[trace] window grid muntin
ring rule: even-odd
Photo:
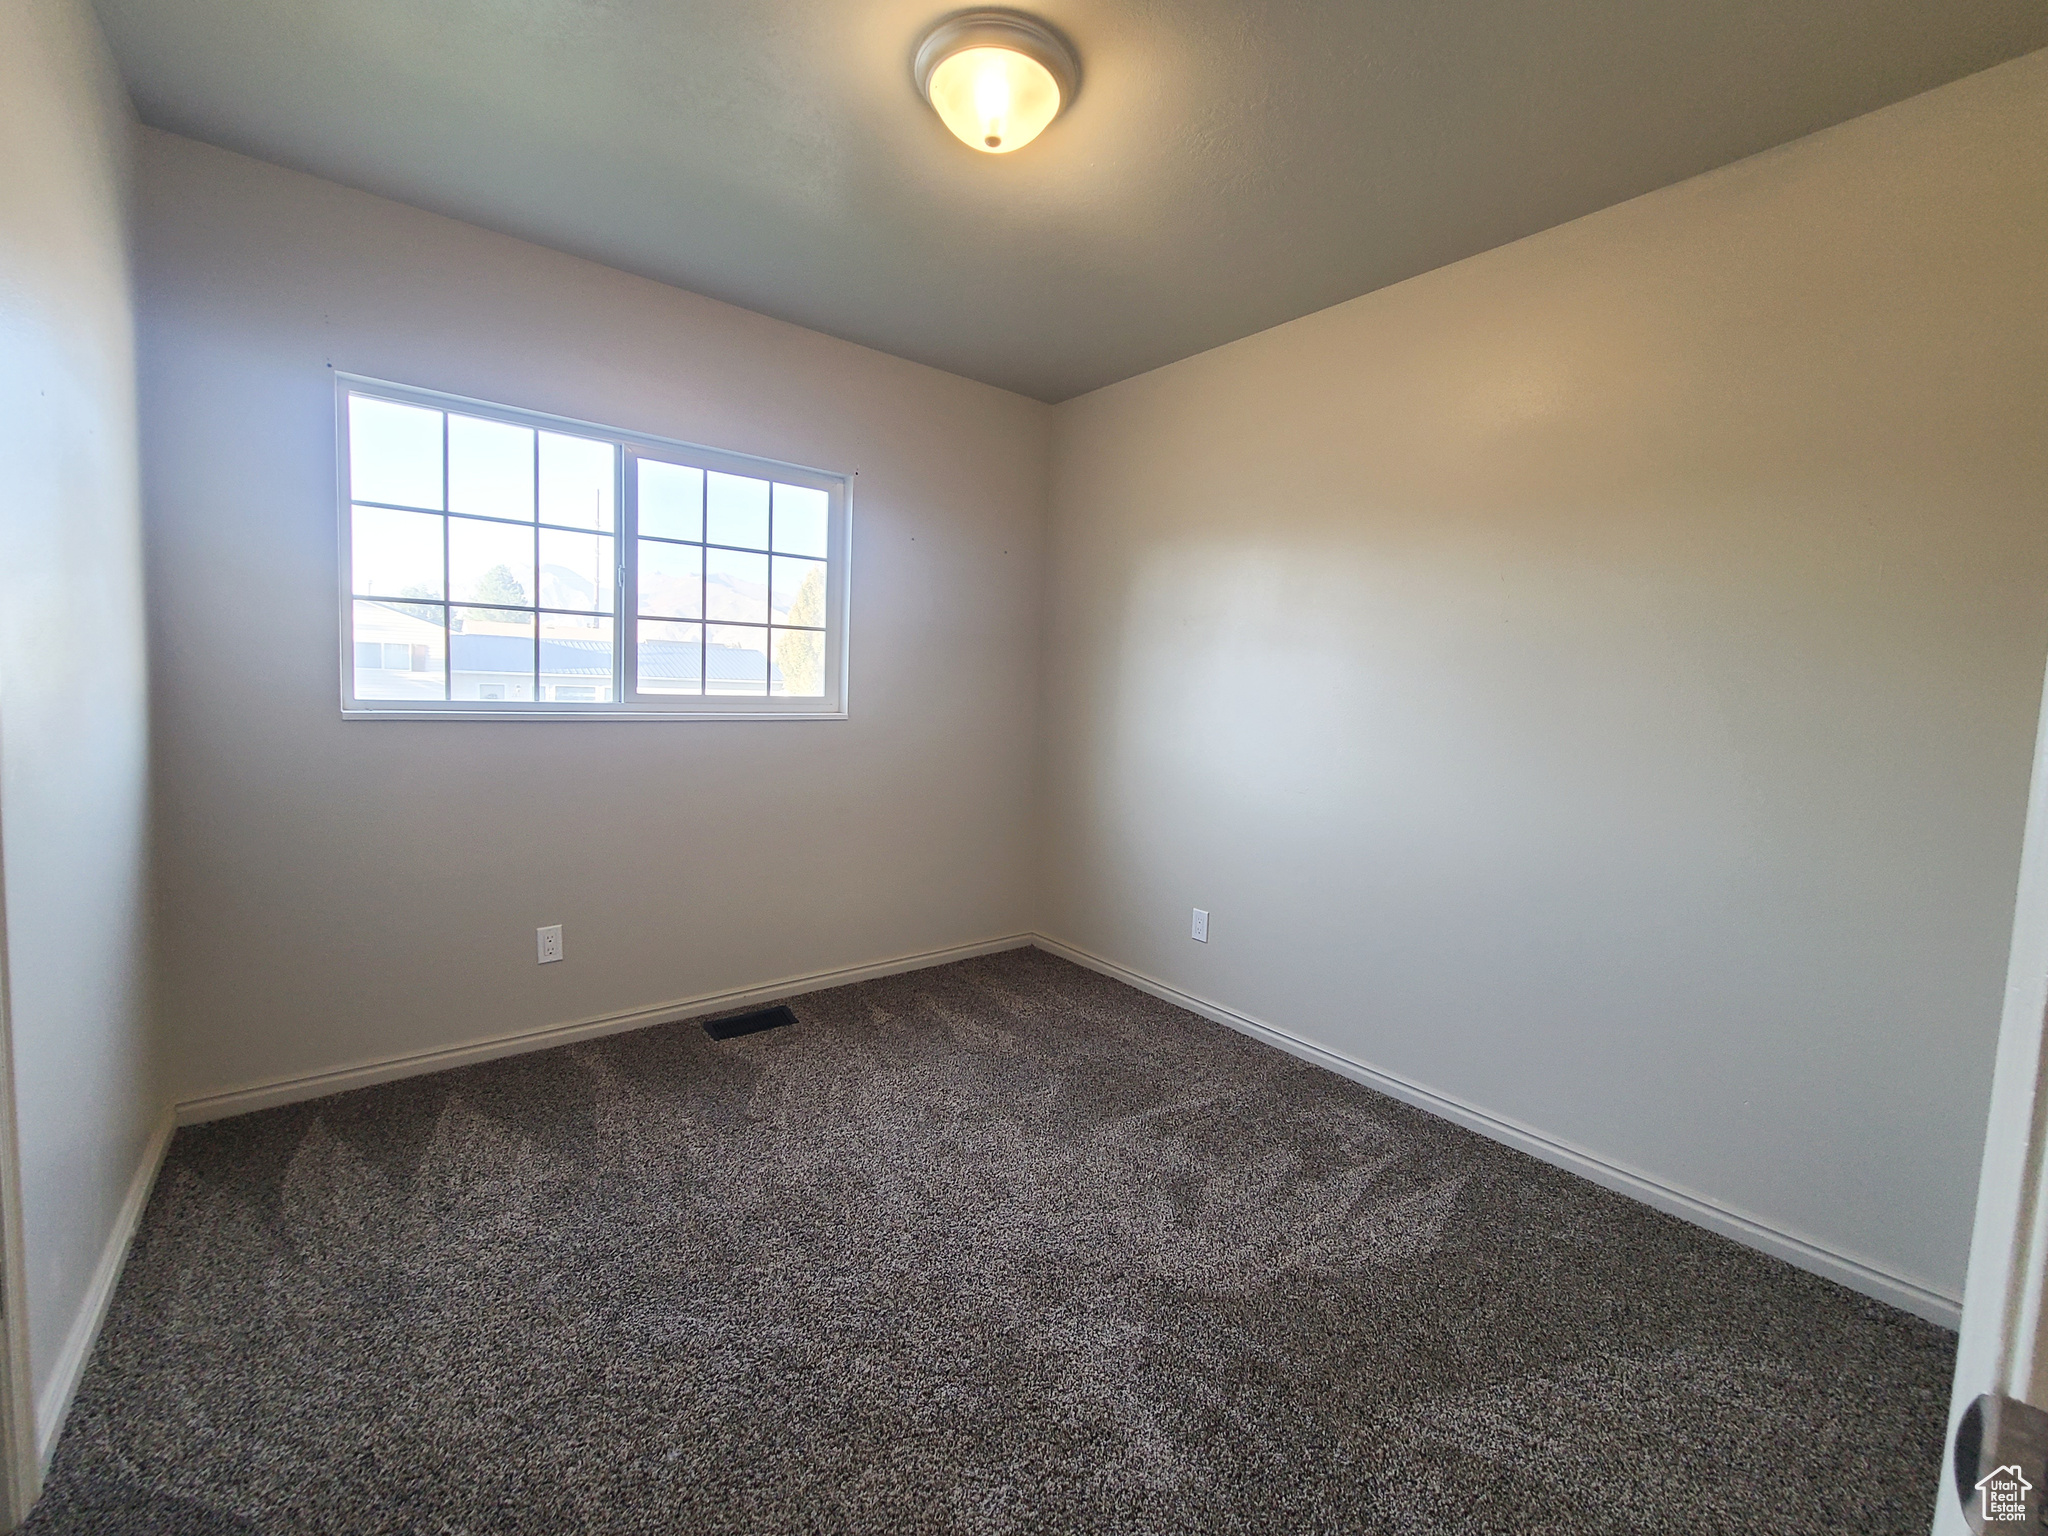
[[[452,418],[459,414],[482,420],[496,419],[436,406],[441,428],[441,509],[404,503],[349,500],[350,515],[359,506],[439,518],[441,526],[440,598],[388,597],[354,591],[353,569],[350,573],[351,630],[356,602],[400,603],[440,609],[443,661],[443,703],[460,703],[453,691],[455,649],[454,608],[463,608],[531,615],[533,622],[530,665],[527,676],[530,700],[505,702],[544,703],[542,616],[550,613],[620,623],[616,609],[622,595],[619,564],[616,495],[611,528],[546,523],[540,519],[540,429],[530,428],[533,458],[533,517],[525,519],[452,511]],[[522,606],[456,598],[451,553],[457,519],[531,531],[532,543],[533,604]],[[540,603],[542,574],[540,539],[545,530],[613,542],[612,583],[613,612]],[[620,702],[618,638],[614,632],[611,676],[604,688],[614,698],[593,703]],[[604,442],[614,456],[614,480],[625,448],[617,441],[585,438]]]
[[[450,523],[447,514],[450,498],[449,461],[449,412],[442,410],[438,412],[441,431],[441,472],[442,571],[440,585],[444,601],[441,612],[443,639],[444,684],[442,702],[453,701],[453,636],[451,615],[446,600],[452,598],[452,555]]]
[[[344,709],[365,714],[443,713],[546,717],[593,713],[611,718],[843,718],[846,712],[847,585],[852,479],[843,475],[712,448],[638,437],[612,428],[386,382],[337,374],[343,448],[340,498],[345,509],[355,506],[441,517],[442,596],[434,598],[355,593],[352,578],[343,580],[344,614],[353,615],[355,601],[440,611],[442,700],[358,699],[354,693],[353,634],[344,634]],[[628,595],[637,585],[636,464],[664,462],[698,472],[700,541],[647,534],[656,543],[766,556],[770,567],[766,620],[640,614]],[[548,702],[463,700],[453,698],[454,607],[533,615],[535,656],[532,690],[542,692],[540,624],[550,614],[612,624],[612,699],[564,705]],[[355,501],[350,494],[349,401],[355,399],[434,410],[440,420],[440,508],[400,499]],[[534,430],[534,517],[529,520],[452,510],[452,414]],[[534,529],[535,594],[526,607],[455,597],[449,517]],[[542,433],[600,444],[612,454],[611,526],[543,520],[540,510]],[[614,539],[612,611],[541,603],[539,530]],[[699,695],[639,695],[634,688],[637,626],[649,622],[699,625]],[[755,481],[767,488],[767,533],[761,546],[710,539],[711,475]],[[756,633],[767,648],[761,692],[735,696],[713,688],[705,655],[711,626]],[[817,563],[823,572],[822,625],[780,622],[774,608],[774,559],[780,553]],[[794,696],[774,690],[776,632],[820,636],[810,662],[819,692]],[[822,536],[823,552],[775,549],[777,489],[817,496],[804,514]],[[699,582],[699,609],[708,609],[708,562]],[[344,520],[343,572],[348,577],[350,524]]]
[[[775,693],[775,636],[780,633],[831,634],[830,613],[825,624],[797,624],[777,619],[774,604],[774,562],[778,559],[801,560],[823,569],[829,598],[832,570],[829,525],[824,556],[777,550],[775,535],[777,491],[789,483],[764,475],[745,476],[700,467],[698,478],[696,518],[701,537],[694,539],[639,532],[640,466],[645,463],[679,463],[662,457],[633,453],[627,473],[633,505],[634,541],[699,552],[699,607],[693,615],[659,614],[642,611],[637,575],[642,566],[636,549],[634,557],[634,632],[629,642],[633,655],[635,697],[650,692],[638,686],[637,676],[642,624],[695,625],[698,635],[697,695],[703,697],[822,697]],[[763,603],[769,617],[761,621],[714,617],[709,612],[710,551],[761,556],[769,568]],[[761,545],[731,544],[711,538],[710,498],[711,476],[715,473],[762,482],[768,487],[766,527]],[[711,628],[765,630],[763,680],[760,694],[713,693],[710,672]],[[693,696],[678,689],[663,689],[654,697],[669,698]]]
[[[453,688],[455,639],[454,608],[526,614],[532,618],[533,635],[526,684],[532,699],[502,702],[536,706],[554,703],[544,698],[543,619],[547,614],[596,620],[594,627],[612,624],[610,674],[602,688],[610,698],[587,702],[598,708],[620,706],[623,575],[619,519],[621,468],[629,447],[622,436],[599,429],[563,430],[571,422],[544,426],[520,412],[418,391],[364,387],[342,380],[341,413],[345,441],[342,462],[352,469],[354,444],[350,402],[357,397],[435,411],[440,425],[440,507],[407,502],[354,499],[352,485],[346,503],[352,542],[354,509],[361,506],[440,519],[441,573],[438,599],[355,592],[352,566],[347,572],[348,658],[347,699],[358,706],[366,702],[381,707],[405,701],[386,699],[364,700],[355,692],[354,604],[367,602],[439,609],[442,653],[442,696],[439,703],[459,706],[502,701],[457,700]],[[532,446],[532,517],[520,519],[452,510],[452,419],[458,415],[530,431]],[[452,557],[453,519],[530,530],[534,592],[532,603],[522,606],[455,597]],[[542,440],[547,434],[601,445],[611,454],[612,502],[610,526],[545,521],[541,514]],[[542,603],[541,535],[549,531],[612,541],[611,611]]]
[[[442,517],[453,517],[472,521],[489,522],[521,528],[535,528],[603,538],[616,537],[614,530],[512,518],[494,517],[486,514],[447,512],[434,508],[408,504],[354,499],[350,505]],[[666,542],[691,542],[687,541],[662,540]]]

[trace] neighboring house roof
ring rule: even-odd
[[[530,675],[533,668],[533,641],[517,635],[459,633],[451,637],[453,671]],[[543,636],[540,641],[540,671],[547,676],[584,676],[609,678],[613,662],[610,641],[557,639]],[[658,640],[642,643],[639,655],[639,674],[653,681],[695,681],[698,677],[699,647],[682,642]],[[711,682],[759,682],[760,653],[710,643],[703,652]],[[770,662],[771,679],[780,680],[780,670]]]
[[[639,676],[662,681],[693,681],[698,677],[699,652],[696,646],[678,642],[652,641],[641,644],[638,661]],[[759,653],[712,643],[703,647],[703,659],[709,680],[713,682],[758,682],[761,676]],[[782,674],[771,658],[769,668],[771,682],[780,681]]]
[[[530,675],[534,668],[534,643],[531,636],[457,633],[451,637],[453,671]],[[565,640],[543,637],[540,643],[540,670],[551,675],[586,675],[608,678],[612,668],[612,646],[608,640]]]
[[[429,622],[402,607],[382,602],[359,601],[356,608],[353,630],[355,640],[395,643],[418,643],[437,644],[443,634],[439,619]]]
[[[520,633],[456,633],[449,637],[453,671],[531,676],[534,662],[532,637]],[[547,676],[609,678],[613,664],[610,640],[557,638],[543,633],[540,639],[540,671]],[[443,633],[439,623],[423,621],[396,604],[364,602],[357,612],[354,634],[359,641],[439,644]],[[700,650],[696,644],[667,640],[648,640],[639,647],[640,676],[664,682],[695,682],[698,677]],[[710,643],[701,652],[711,682],[759,683],[759,652]],[[781,671],[770,658],[770,682],[780,682]]]

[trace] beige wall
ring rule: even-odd
[[[90,1337],[90,1288],[159,1109],[149,1056],[147,993],[148,731],[126,196],[132,118],[96,25],[81,0],[32,0],[0,7],[0,329],[0,840],[4,838],[5,966],[17,1097],[31,1355],[36,1388],[47,1397],[62,1360]]]
[[[1044,926],[1057,938],[1504,1120],[1760,1225],[1749,1235],[1937,1315],[1961,1288],[2048,620],[2048,62],[2041,53],[1814,137],[1059,407],[1046,680],[1049,720]],[[1212,942],[1189,942],[1191,907],[1213,910]]]
[[[165,1003],[182,1099],[1032,928],[1449,1099],[1557,1155],[1937,1316],[1960,1285],[2048,613],[2048,322],[2037,271],[2048,215],[2048,55],[2037,55],[1797,144],[1053,409],[479,230],[157,132],[143,135],[144,397],[156,634]],[[850,721],[747,724],[343,723],[336,712],[331,369],[382,377],[858,473]],[[536,967],[531,928],[564,922],[569,961]],[[1193,905],[1215,913],[1211,944],[1186,939]]]
[[[158,684],[166,1006],[179,1099],[1003,935],[1026,929],[1048,406],[293,172],[151,130],[142,139],[143,396]],[[333,369],[856,474],[849,720],[818,722],[345,722],[338,716]],[[536,965],[534,928],[564,924],[566,961]]]

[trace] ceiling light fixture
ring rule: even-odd
[[[1008,10],[979,10],[955,14],[936,25],[922,40],[915,55],[914,76],[918,88],[951,132],[974,149],[994,155],[1014,151],[1033,141],[1071,102],[1079,81],[1078,61],[1069,45],[1046,25],[1031,16]]]

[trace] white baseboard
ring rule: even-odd
[[[167,1111],[151,1134],[99,1258],[81,1309],[64,1343],[50,1377],[38,1397],[35,1412],[38,1461],[46,1473],[84,1371],[105,1320],[130,1249],[175,1129],[174,1117]]]
[[[192,1124],[479,1062],[1032,945],[1065,958],[1649,1205],[1951,1329],[1960,1323],[1961,1299],[1683,1188],[1672,1186],[1535,1129],[1337,1052],[1046,935],[1019,934],[804,975],[713,994],[218,1092],[177,1103],[175,1124]],[[96,1279],[90,1329],[67,1343],[65,1358],[73,1373],[61,1399],[66,1406],[107,1302],[149,1187],[140,1172],[115,1245],[110,1238],[111,1273]],[[55,1423],[46,1409],[64,1375],[61,1370],[39,1406],[38,1426]],[[145,1162],[150,1180],[168,1142],[168,1125]]]
[[[699,996],[431,1050],[378,1059],[292,1078],[270,1081],[180,1101],[175,1107],[176,1123],[189,1125],[455,1067],[746,1006],[1030,945],[1032,935],[1018,934],[841,968],[815,972],[736,990]]]
[[[1519,1123],[1310,1042],[1278,1028],[1047,936],[1039,935],[1032,941],[1039,947],[1327,1069],[1656,1208],[1953,1330],[1960,1325],[1961,1299],[1769,1223],[1691,1191],[1672,1186]]]

